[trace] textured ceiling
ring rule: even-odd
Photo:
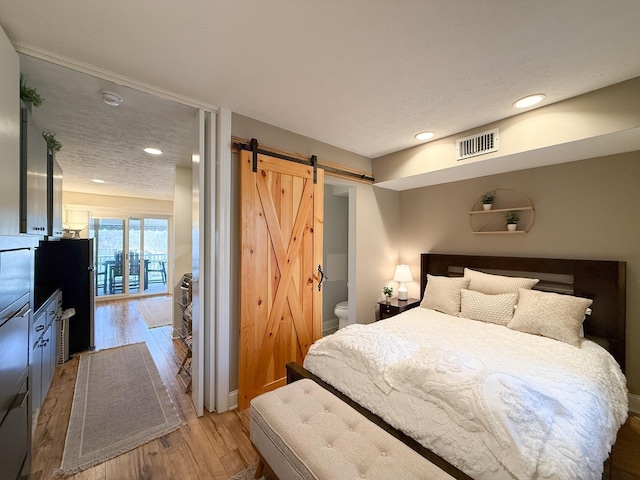
[[[640,3],[636,0],[547,0],[525,1],[503,0],[401,0],[392,2],[364,0],[310,2],[297,0],[250,1],[188,0],[177,2],[166,0],[112,0],[103,6],[84,0],[45,2],[34,0],[9,0],[0,2],[0,23],[20,51],[38,51],[82,63],[207,104],[222,106],[240,114],[373,158],[418,144],[412,135],[421,130],[434,130],[438,139],[516,114],[511,102],[529,93],[544,92],[548,104],[631,78],[640,76]],[[123,129],[132,130],[151,120],[148,115]]]
[[[175,166],[191,167],[191,156],[197,130],[196,119],[197,110],[189,107],[40,60],[21,55],[21,71],[28,84],[35,87],[44,99],[42,106],[32,109],[33,118],[41,129],[53,131],[63,147],[55,156],[63,171],[63,188],[68,191],[172,200]],[[98,93],[105,90],[119,94],[124,100],[119,107],[107,106]],[[148,146],[159,148],[164,152],[159,156],[150,155],[141,150]],[[92,183],[95,178],[103,180],[104,184]]]

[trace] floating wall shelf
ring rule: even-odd
[[[535,219],[535,209],[530,199],[523,193],[511,188],[497,187],[481,192],[478,196],[470,211],[468,211],[471,229],[474,234],[523,234],[528,232],[531,228]],[[504,215],[509,212],[517,212],[520,217],[516,231],[508,231],[504,219]],[[489,192],[495,192],[494,204],[490,210],[483,210],[482,197]]]

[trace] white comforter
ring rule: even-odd
[[[579,348],[553,340],[510,330],[506,327],[454,317],[423,308],[415,308],[395,317],[370,325],[352,325],[318,341],[309,349],[304,366],[459,468],[475,478],[560,479],[599,479],[618,429],[627,417],[627,398],[626,381],[614,359],[601,347],[585,339]],[[430,423],[429,431],[417,434],[416,422]],[[450,438],[442,435],[444,424],[450,425],[445,429]],[[386,400],[390,398],[401,398],[400,403]]]

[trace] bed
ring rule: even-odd
[[[370,326],[352,325],[313,344],[303,366],[288,365],[289,380],[310,376],[353,406],[457,478],[491,479],[594,478],[607,477],[606,461],[618,429],[627,416],[627,394],[624,376],[625,286],[625,262],[605,261],[427,254],[421,255],[421,306]],[[571,317],[566,329],[564,317],[556,322],[537,322],[548,317],[548,308],[557,306]],[[456,300],[463,316],[455,312]],[[584,314],[576,321],[576,311]]]

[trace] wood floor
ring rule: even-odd
[[[132,343],[145,341],[152,355],[173,402],[186,424],[176,431],[69,478],[75,480],[162,480],[167,479],[192,480],[225,480],[258,460],[248,438],[248,416],[235,410],[221,414],[206,414],[202,417],[197,417],[189,394],[185,394],[183,385],[176,376],[185,347],[178,341],[171,339],[171,327],[148,329],[134,305],[134,301],[121,300],[98,304],[95,317],[95,341],[97,350]],[[32,480],[51,479],[55,469],[60,468],[78,365],[78,359],[73,359],[63,365],[57,367],[53,382],[41,411],[33,441],[32,454]]]
[[[186,423],[179,430],[69,478],[76,480],[162,480],[166,479],[187,480],[225,480],[258,460],[248,440],[248,418],[245,412],[206,413],[203,417],[197,418],[189,395],[184,393],[183,386],[176,375],[184,349],[179,341],[172,340],[170,327],[148,329],[135,307],[135,301],[121,300],[98,304],[95,317],[95,340],[97,350],[142,341],[146,342],[174,404]],[[76,358],[57,368],[51,388],[42,408],[33,441],[31,480],[50,479],[54,471],[60,467],[71,407],[78,362]],[[640,416],[632,416],[620,430],[613,452],[613,465],[612,480],[640,480]]]

